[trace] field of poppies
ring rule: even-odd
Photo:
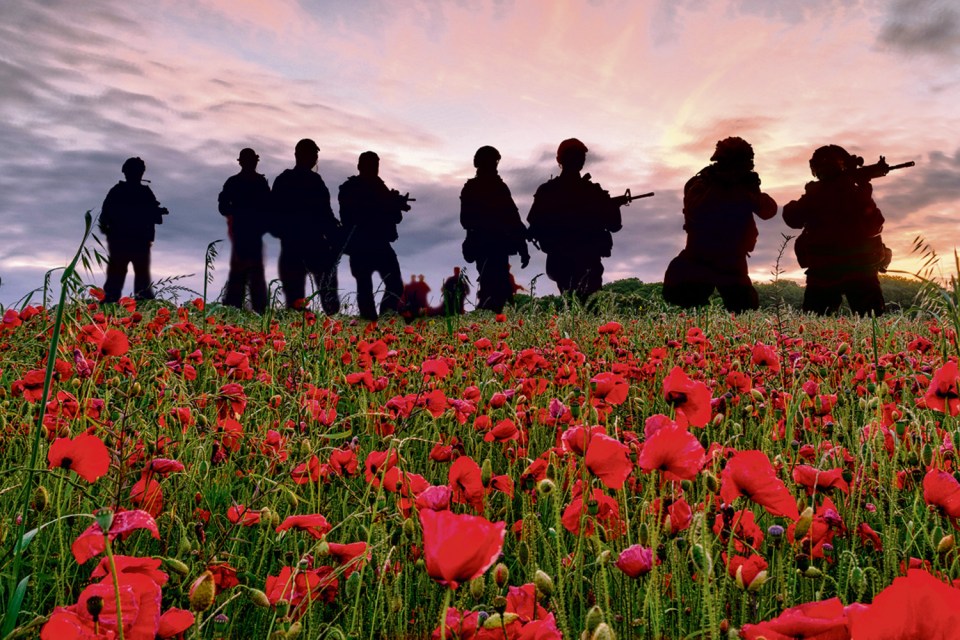
[[[953,539],[960,508],[954,441],[960,436],[956,331],[937,315],[821,319],[789,313],[731,316],[716,309],[693,315],[648,311],[627,318],[571,311],[553,315],[537,312],[373,324],[292,311],[261,317],[195,303],[101,306],[93,299],[55,307],[7,309],[0,330],[0,592],[4,638],[383,638],[531,639],[688,638],[954,638],[960,625],[960,559]]]

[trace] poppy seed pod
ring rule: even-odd
[[[553,579],[547,573],[542,570],[538,569],[535,573],[533,581],[537,590],[545,596],[548,597],[552,596],[554,589]]]
[[[216,593],[216,587],[214,577],[211,571],[205,571],[194,581],[189,590],[189,603],[191,611],[200,612],[207,611],[213,604]]]

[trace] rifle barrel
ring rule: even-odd
[[[889,171],[905,168],[916,166],[914,161],[910,161],[899,164],[890,166],[888,170],[891,170]]]
[[[655,194],[655,192],[650,192],[646,193],[637,195],[632,195],[630,196],[630,200],[634,200],[642,198],[653,197]]]

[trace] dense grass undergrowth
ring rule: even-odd
[[[952,534],[960,511],[954,444],[958,438],[957,347],[953,324],[933,315],[817,318],[783,310],[731,316],[714,308],[699,314],[516,310],[407,324],[391,318],[375,323],[279,311],[264,318],[197,302],[177,307],[162,302],[101,308],[94,302],[7,311],[0,335],[0,594],[7,637],[40,637],[361,638],[635,638],[818,637],[810,629],[829,629],[832,637],[877,638],[874,630],[946,623],[960,573]]]

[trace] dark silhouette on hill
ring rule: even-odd
[[[881,170],[873,173],[859,168],[863,161],[836,144],[817,148],[810,160],[811,172],[818,180],[807,183],[803,196],[783,207],[783,219],[789,227],[804,230],[794,243],[799,266],[806,268],[806,286],[803,310],[821,314],[831,314],[838,310],[845,295],[852,310],[862,315],[883,313],[885,306],[878,276],[889,265],[892,255],[881,239],[884,218],[872,197],[871,179],[884,175],[889,168],[881,157]]]
[[[468,180],[461,191],[460,221],[467,234],[462,247],[463,256],[466,262],[477,262],[478,308],[500,313],[513,297],[514,291],[509,259],[513,255],[520,255],[522,268],[526,268],[530,258],[527,246],[527,231],[508,187],[498,173],[497,168],[501,155],[493,146],[484,146],[477,150],[473,161],[477,176]]]
[[[311,274],[314,278],[324,312],[331,316],[340,310],[338,287],[337,268],[342,248],[342,234],[340,225],[331,208],[330,194],[322,178],[314,169],[317,165],[319,148],[312,139],[301,139],[295,147],[295,167],[284,171],[275,179],[272,192],[273,216],[271,223],[271,234],[281,239],[281,247],[278,269],[288,308],[299,308],[304,302],[307,273]]]
[[[618,202],[597,184],[591,181],[589,174],[580,176],[586,160],[587,148],[581,141],[571,137],[558,146],[557,161],[561,168],[560,175],[541,185],[535,194],[533,204],[527,218],[530,236],[547,255],[546,273],[557,285],[562,294],[574,293],[582,302],[601,288],[603,271],[602,257],[610,257],[612,249],[612,233],[621,230],[622,224]]]
[[[263,237],[268,228],[271,192],[266,177],[256,171],[259,157],[252,148],[243,148],[238,157],[241,171],[227,179],[218,198],[219,212],[226,217],[232,248],[230,262],[230,269],[223,301],[225,305],[242,308],[245,292],[249,286],[252,309],[261,315],[266,309],[268,297],[264,268]]]
[[[760,189],[760,177],[754,170],[754,153],[751,145],[739,137],[730,137],[719,141],[711,158],[712,163],[687,182],[684,188],[684,229],[687,235],[685,248],[670,262],[664,277],[663,295],[666,301],[687,308],[705,305],[716,288],[729,311],[738,312],[759,308],[758,296],[748,274],[747,257],[755,247],[758,233],[754,215],[766,221],[777,214],[777,203]]]
[[[410,198],[388,188],[379,176],[380,157],[370,150],[361,154],[358,161],[358,175],[351,177],[339,187],[340,217],[346,240],[344,252],[350,256],[350,269],[357,282],[357,301],[361,317],[374,322],[378,317],[374,297],[372,279],[373,273],[378,273],[383,281],[385,289],[380,305],[380,314],[398,311],[403,290],[403,283],[397,256],[391,244],[398,238],[397,226],[402,220],[403,212],[410,210]]]
[[[137,156],[126,160],[121,168],[125,178],[110,189],[103,204],[99,220],[99,229],[106,236],[109,254],[104,287],[104,303],[115,303],[120,299],[128,267],[131,263],[134,271],[134,297],[139,300],[153,299],[150,270],[151,249],[155,236],[155,226],[162,223],[164,215],[168,213],[160,204],[150,188],[142,183],[146,167],[144,161]]]

